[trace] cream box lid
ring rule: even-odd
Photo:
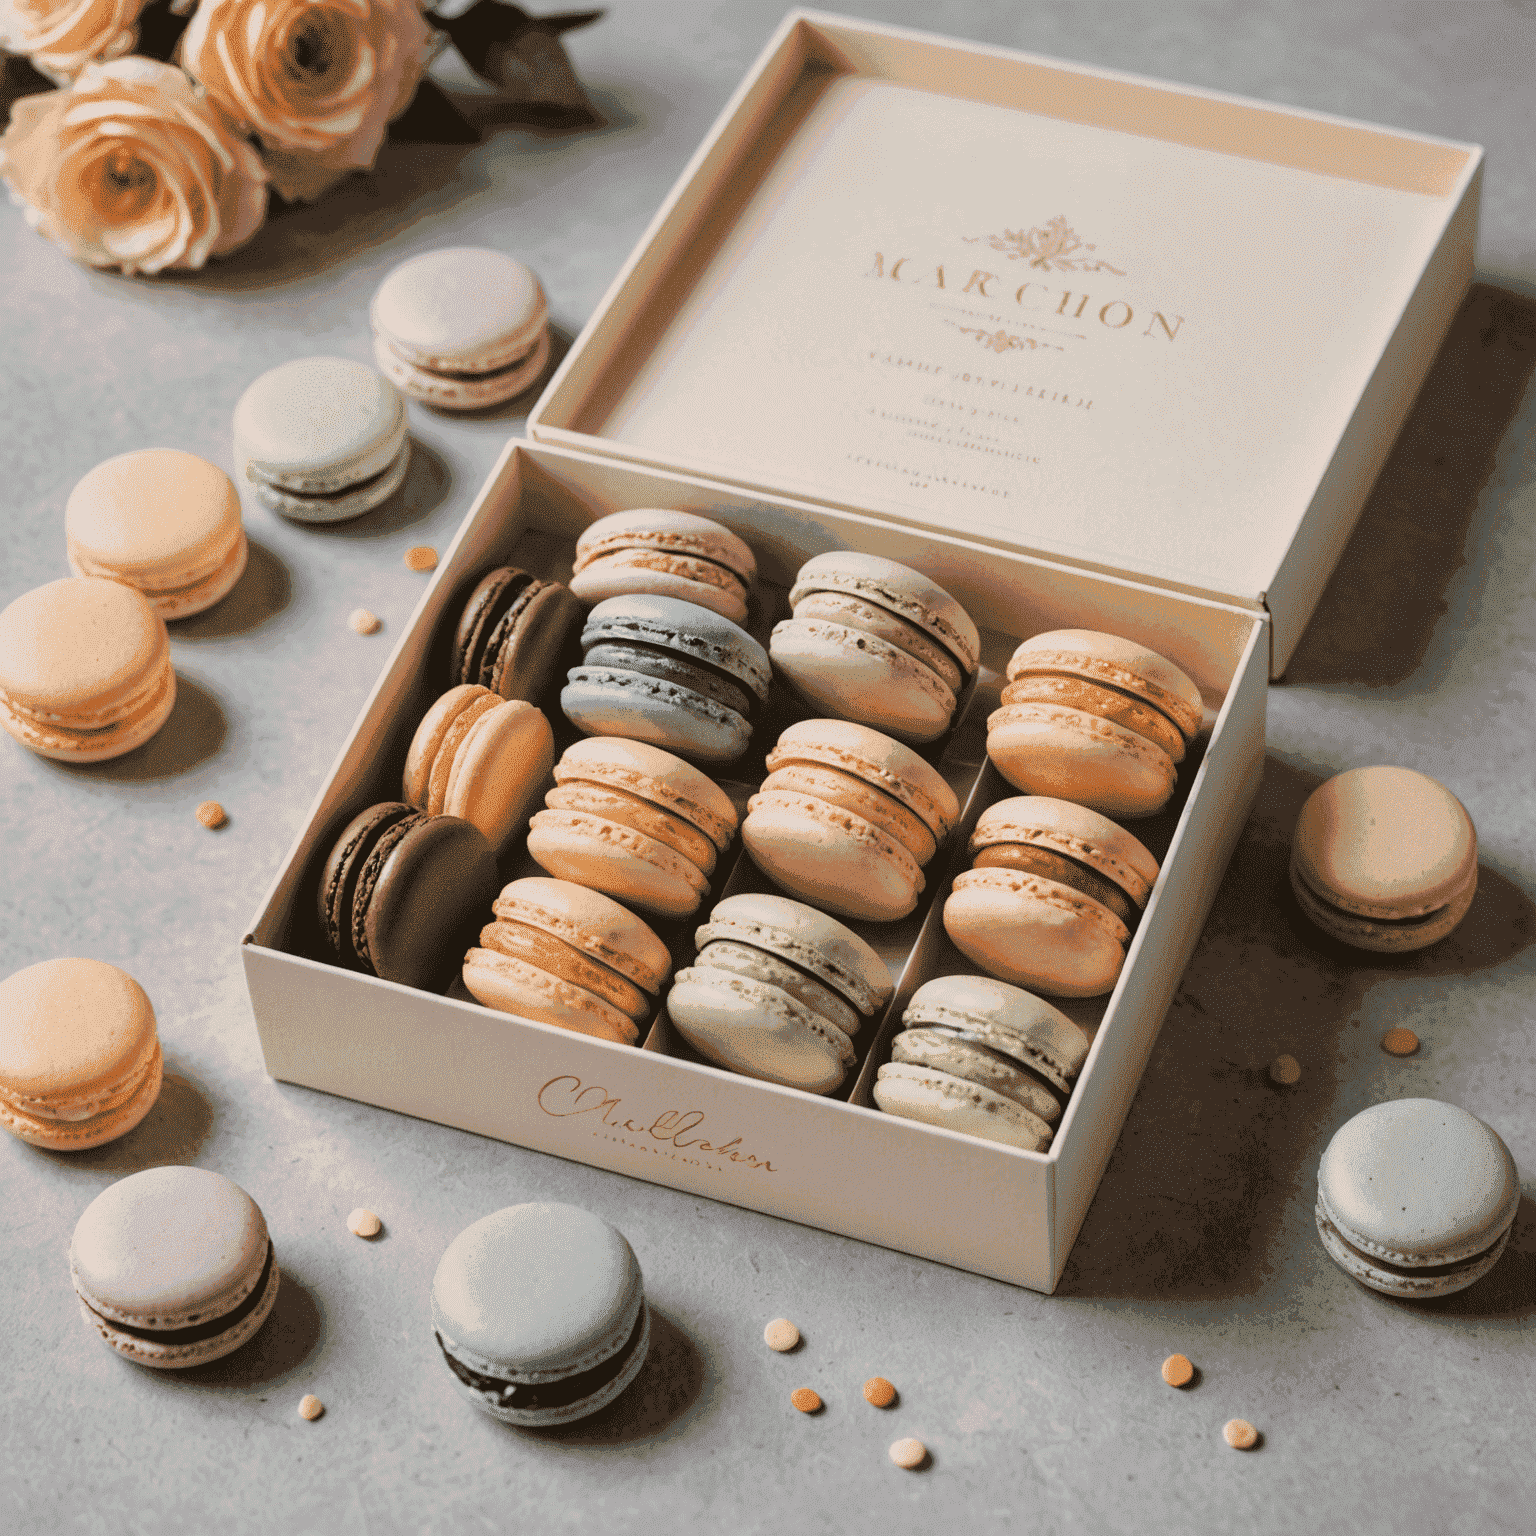
[[[1264,609],[1291,565],[1332,564],[1467,283],[1481,152],[1468,146],[817,13],[792,11],[720,118],[531,414],[530,436],[847,508]],[[1416,298],[1432,310],[1413,358],[1389,356]],[[1355,446],[1353,506],[1330,506],[1350,433],[1382,439]],[[1293,642],[1327,574],[1305,569],[1291,626]],[[1309,516],[1337,527],[1302,538]],[[1446,253],[1460,215],[1465,250]]]

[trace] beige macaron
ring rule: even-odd
[[[634,1044],[638,1038],[637,1022],[649,1011],[645,995],[657,993],[672,963],[665,945],[642,920],[605,895],[564,880],[530,877],[509,883],[494,902],[496,921],[482,930],[480,946],[466,953],[462,971],[465,987],[486,1007],[621,1044]]]
[[[1477,838],[1471,818],[1457,798],[1436,780],[1410,769],[1383,765],[1347,770],[1318,787],[1304,804],[1293,839],[1290,872],[1291,885],[1304,912],[1322,931],[1354,947],[1384,953],[1402,953],[1425,947],[1448,935],[1467,914],[1477,887]]]
[[[65,520],[68,561],[77,576],[112,578],[138,588],[164,620],[179,619],[208,609],[230,591],[245,568],[248,549],[236,486],[221,469],[196,455],[166,447],[120,454],[95,467],[78,482],[66,503]]]
[[[988,756],[1012,785],[1027,792],[1076,801],[1113,817],[1151,816],[1167,803],[1177,782],[1177,766],[1202,726],[1203,708],[1199,688],[1175,664],[1143,645],[1109,634],[1083,630],[1056,630],[1037,635],[1019,645],[1009,663],[1001,707],[988,717]]]
[[[102,578],[64,578],[25,593],[0,612],[0,725],[30,750],[64,762],[91,763],[118,757],[148,741],[169,717],[175,702],[176,684],[165,623],[138,588]]]
[[[0,1125],[27,1143],[61,1152],[94,1148],[125,1134],[141,1121],[158,1098],[164,1069],[153,1007],[139,982],[115,966],[91,958],[60,958],[31,965],[0,982]]]
[[[465,683],[443,693],[421,720],[410,746],[404,772],[403,799],[426,814],[458,816],[476,826],[499,853],[528,822],[529,811],[549,775],[553,759],[553,733],[540,709],[522,700],[506,701],[490,689]]]
[[[570,590],[590,606],[612,596],[645,593],[674,597],[709,608],[738,624],[746,621],[749,597],[756,575],[756,560],[750,547],[733,532],[709,518],[669,509],[636,509],[612,513],[589,526],[577,540]]]
[[[943,777],[911,748],[868,727],[843,720],[799,721],[784,731],[766,761],[770,773],[749,803],[742,831],[744,845],[759,868],[785,890],[842,918],[893,921],[912,912],[925,885],[923,868],[959,816],[959,802]]]
[[[960,951],[991,976],[1019,986],[1062,996],[1096,996],[1111,990],[1118,978],[1135,923],[1158,877],[1158,863],[1136,837],[1087,807],[1049,797],[1033,796],[1003,800],[984,812],[969,844],[976,866],[956,877],[942,914],[945,929]]]

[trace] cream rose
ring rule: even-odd
[[[372,168],[389,122],[408,106],[433,51],[433,35],[416,0],[202,0],[182,41],[182,63],[215,100],[259,139],[274,188],[285,198],[312,201],[351,170]]]
[[[0,138],[0,173],[36,228],[78,260],[131,273],[201,267],[209,256],[227,253],[250,238],[263,223],[267,198],[266,173],[253,147],[238,136],[219,110],[179,68],[132,55],[104,64],[88,64],[70,88],[22,98],[13,105],[10,126]]]
[[[113,59],[129,51],[136,41],[138,17],[148,0],[0,0],[0,48],[30,58],[34,65],[61,82],[73,77],[88,61]]]

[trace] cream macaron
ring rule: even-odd
[[[249,385],[236,404],[233,420],[236,475],[250,482],[263,505],[295,521],[330,524],[356,517],[384,503],[403,484],[410,458],[406,409],[398,388],[369,365],[346,358],[323,356],[296,359],[267,370]]]
[[[85,1150],[116,1139],[138,1124],[157,1100],[164,1070],[153,1005],[138,982],[114,965],[88,958],[61,958],[30,965],[0,982],[0,1125],[27,1143],[55,1151]]]
[[[1110,991],[1119,977],[1133,929],[1159,875],[1158,862],[1135,836],[1086,806],[1049,797],[1031,796],[1002,800],[983,813],[969,843],[975,866],[957,876],[943,909],[943,924],[952,941],[975,965],[1000,980],[1058,996],[1089,997]]]
[[[1418,950],[1447,936],[1468,912],[1477,888],[1477,838],[1470,816],[1455,796],[1436,780],[1405,767],[1371,766],[1342,772],[1315,789],[1304,804],[1293,836],[1290,882],[1303,912],[1324,932],[1353,947],[1386,954]]]
[[[478,828],[498,855],[526,825],[530,810],[549,775],[553,760],[553,732],[540,709],[523,700],[508,701],[476,683],[448,689],[428,710],[413,736],[403,775],[403,801],[430,816],[447,815],[462,818]]]
[[[643,920],[603,894],[564,880],[530,876],[507,884],[493,903],[495,921],[481,930],[480,945],[467,951],[462,970],[464,985],[479,1002],[493,1009],[622,1044],[632,1045],[672,964],[668,949]]]
[[[550,349],[547,300],[538,278],[526,265],[504,252],[482,247],[454,247],[420,254],[395,267],[382,281],[371,304],[375,359],[383,374],[408,396],[449,411],[481,409],[507,401],[527,391],[546,367]]]
[[[1144,645],[1102,632],[1057,629],[1037,635],[1019,645],[1010,660],[1000,708],[988,717],[987,752],[1007,781],[1023,791],[1078,802],[1110,816],[1131,818],[1155,814],[1170,800],[1177,781],[1177,766],[1202,727],[1203,707],[1199,687],[1169,660]]]
[[[554,768],[555,787],[545,795],[546,808],[532,816],[528,839],[528,853],[551,875],[599,890],[625,903],[664,917],[687,917],[697,911],[708,892],[719,856],[728,849],[737,829],[736,809],[728,796],[700,770],[671,753],[643,742],[613,737],[590,737],[571,745]]]
[[[65,522],[69,565],[77,576],[113,578],[138,588],[163,619],[173,620],[201,612],[219,601],[233,587],[245,568],[248,550],[237,490],[223,470],[193,454],[166,447],[120,454],[95,467],[77,483],[66,503]]]
[[[0,725],[31,751],[60,761],[85,764],[116,758],[147,742],[169,718],[177,695],[166,623],[137,588],[103,578],[63,578],[23,594],[0,612]]]
[[[922,870],[959,817],[959,802],[946,780],[910,747],[868,727],[844,720],[798,721],[783,732],[766,760],[769,774],[750,801],[742,830],[743,842],[759,869],[786,890],[841,917],[890,922],[911,913],[926,882]]]

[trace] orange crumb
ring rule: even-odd
[[[1227,1444],[1234,1449],[1247,1450],[1253,1448],[1258,1441],[1258,1433],[1252,1424],[1243,1419],[1233,1419],[1224,1426],[1222,1433]]]
[[[1411,1030],[1405,1027],[1396,1027],[1385,1033],[1381,1040],[1381,1045],[1384,1050],[1395,1056],[1406,1056],[1414,1054],[1418,1050],[1420,1043],[1419,1037]]]
[[[305,1394],[298,1405],[298,1413],[304,1420],[313,1421],[319,1418],[324,1412],[324,1405],[318,1397],[312,1394]]]
[[[863,1394],[866,1401],[877,1408],[887,1408],[893,1404],[897,1395],[896,1389],[890,1381],[882,1377],[876,1376],[868,1379],[863,1385]]]
[[[823,1405],[821,1398],[814,1390],[802,1387],[794,1391],[791,1395],[791,1403],[795,1408],[803,1413],[810,1414],[820,1411]]]
[[[1163,1380],[1171,1387],[1184,1387],[1192,1381],[1194,1374],[1194,1368],[1190,1360],[1182,1354],[1177,1353],[1167,1357],[1161,1368]]]
[[[381,626],[381,622],[377,616],[365,608],[358,608],[352,612],[349,618],[349,623],[353,630],[360,635],[367,635],[376,632]]]
[[[895,1442],[889,1447],[888,1454],[891,1461],[898,1467],[909,1470],[919,1468],[927,1458],[927,1448],[922,1442],[914,1438],[904,1438]]]
[[[381,1222],[378,1216],[370,1210],[361,1207],[353,1210],[347,1218],[347,1224],[350,1231],[357,1236],[363,1238],[371,1238],[381,1230]]]
[[[778,1352],[785,1352],[793,1349],[800,1341],[800,1334],[795,1324],[783,1318],[770,1321],[765,1327],[763,1337],[767,1346]]]
[[[1302,1074],[1300,1065],[1294,1057],[1287,1055],[1279,1055],[1271,1062],[1268,1069],[1268,1074],[1271,1080],[1278,1085],[1289,1086],[1299,1081]]]
[[[432,546],[415,546],[408,550],[404,557],[404,563],[411,570],[417,572],[427,572],[434,569],[438,561],[437,551]]]
[[[208,800],[197,805],[195,816],[202,826],[209,829],[215,829],[225,824],[227,817],[224,809],[218,801]]]

